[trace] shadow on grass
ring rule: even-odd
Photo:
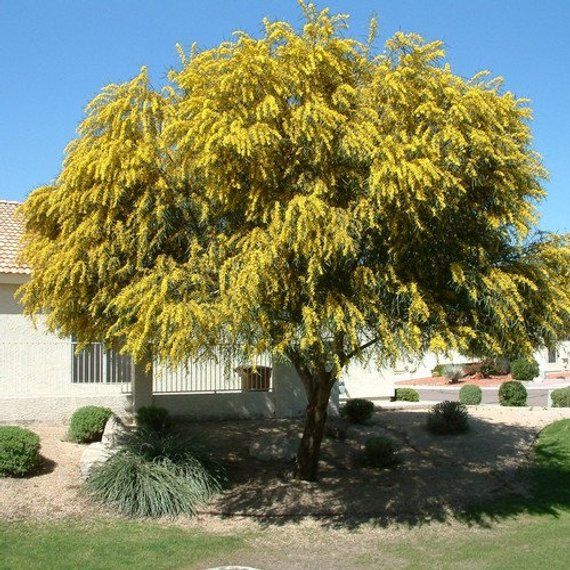
[[[263,524],[277,525],[315,517],[326,527],[355,529],[364,524],[387,526],[396,523],[411,526],[418,526],[437,521],[445,522],[453,518],[480,525],[525,512],[556,515],[560,509],[570,508],[570,485],[568,465],[570,450],[556,443],[556,438],[538,446],[536,463],[529,464],[527,457],[536,436],[536,429],[472,418],[470,433],[458,436],[432,436],[425,429],[426,412],[383,411],[376,414],[374,425],[348,437],[346,441],[328,440],[324,443],[319,483],[308,483],[291,479],[292,464],[288,463],[264,463],[248,457],[247,445],[262,433],[298,430],[300,423],[283,421],[215,423],[210,426],[194,426],[190,429],[204,439],[228,467],[233,484],[208,511],[223,517],[245,516],[255,518]],[[364,437],[375,429],[384,431],[401,440],[403,463],[395,469],[379,470],[357,467],[354,460]]]

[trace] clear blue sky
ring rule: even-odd
[[[300,13],[295,0],[35,0],[0,0],[0,199],[22,199],[36,186],[50,181],[59,171],[64,147],[74,134],[86,103],[107,83],[124,81],[136,74],[141,65],[148,64],[154,83],[161,85],[169,67],[178,65],[175,43],[189,45],[195,41],[203,48],[229,38],[232,30],[241,29],[257,35],[263,16],[301,22]],[[542,155],[551,177],[547,187],[549,195],[542,207],[542,229],[570,231],[570,2],[566,0],[380,0],[330,1],[317,3],[351,15],[351,34],[365,39],[369,16],[375,12],[380,19],[381,42],[397,30],[418,32],[428,39],[443,39],[447,46],[448,58],[456,72],[465,77],[485,68],[506,79],[506,88],[531,99],[534,112],[535,147]]]

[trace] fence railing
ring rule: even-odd
[[[253,361],[248,361],[236,354],[222,348],[217,348],[209,359],[195,360],[190,360],[186,363],[176,367],[172,367],[165,363],[155,362],[153,369],[153,393],[208,393],[233,392],[271,391],[273,386],[272,369],[272,356],[268,353],[261,354]]]
[[[133,377],[133,365],[130,357],[119,353],[113,350],[106,350],[101,343],[93,343],[88,345],[85,349],[76,354],[77,343],[71,342],[72,364],[72,383],[101,383],[105,384],[130,383]]]

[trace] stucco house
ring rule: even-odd
[[[108,406],[121,415],[132,410],[136,406],[152,404],[168,408],[173,415],[197,417],[286,417],[302,414],[306,406],[304,390],[294,369],[286,363],[273,362],[271,355],[265,355],[257,361],[255,371],[222,349],[209,361],[189,362],[187,366],[176,369],[156,367],[151,376],[124,356],[105,350],[101,344],[94,343],[78,355],[72,338],[60,338],[46,331],[40,318],[36,324],[22,313],[22,305],[18,302],[17,289],[30,277],[30,268],[18,261],[22,226],[17,214],[18,202],[0,200],[0,422],[65,421],[78,407],[90,404]]]

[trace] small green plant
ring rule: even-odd
[[[476,385],[472,384],[466,384],[459,390],[459,399],[461,403],[468,405],[477,405],[481,403],[482,399],[482,391],[480,387]]]
[[[174,516],[182,513],[193,515],[198,507],[204,504],[222,488],[223,472],[205,457],[203,448],[198,448],[194,440],[147,429],[137,429],[125,437],[119,452],[97,468],[85,484],[85,490],[91,497],[116,509],[127,516],[146,517]]]
[[[539,376],[539,366],[535,359],[531,359],[519,358],[519,359],[512,361],[510,365],[511,374],[514,380],[525,381],[530,381]]]
[[[448,383],[454,384],[458,382],[463,376],[463,371],[462,367],[457,365],[449,364],[444,367],[443,372],[443,376],[450,382]]]
[[[419,394],[417,390],[410,388],[396,388],[394,397],[395,401],[419,402]]]
[[[432,377],[438,377],[443,376],[444,369],[445,365],[443,364],[437,364],[431,371]]]
[[[343,411],[346,418],[353,423],[363,423],[370,419],[374,411],[374,404],[369,400],[358,398],[347,400]]]
[[[499,395],[499,401],[501,406],[510,406],[521,407],[526,405],[527,397],[527,391],[524,385],[517,381],[508,381],[501,384],[498,395]]]
[[[75,411],[71,418],[68,432],[69,438],[73,441],[80,443],[87,443],[100,440],[102,436],[107,420],[112,416],[113,412],[108,408],[93,406],[85,406]]]
[[[151,406],[140,407],[136,412],[136,420],[137,426],[159,432],[166,432],[170,430],[172,426],[172,422],[167,409],[161,407]]]
[[[366,440],[364,448],[364,459],[366,464],[371,467],[380,468],[385,468],[394,466],[399,463],[398,446],[394,440],[388,437],[380,436],[373,436]]]
[[[16,426],[0,426],[0,476],[23,476],[29,473],[38,466],[40,459],[39,453],[40,445],[40,440],[38,435],[27,429]]]
[[[570,407],[570,386],[564,388],[553,390],[551,394],[552,407]]]
[[[448,401],[444,401],[435,405],[428,414],[427,421],[427,427],[430,432],[437,435],[447,435],[464,433],[469,429],[468,412],[466,406],[460,402]]]

